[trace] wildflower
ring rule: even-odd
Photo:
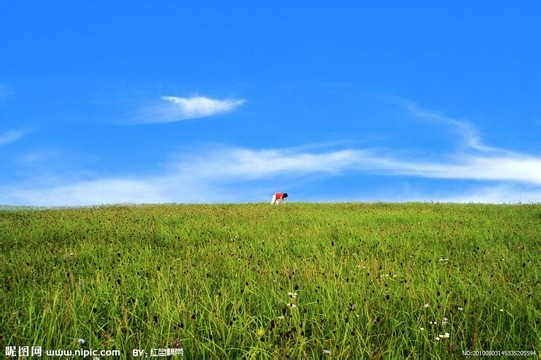
[[[442,320],[442,326],[445,326],[448,322],[448,318],[446,317],[445,316]]]
[[[444,335],[445,338],[449,338],[450,336],[450,335],[447,331]]]
[[[292,303],[290,303],[288,304],[290,308],[296,308],[297,307],[296,304]]]
[[[436,341],[440,341],[440,338],[438,337],[435,338]]]
[[[79,338],[77,341],[79,344],[83,346],[86,345],[86,340],[83,338]]]
[[[323,350],[324,355],[328,355],[327,356],[331,354],[331,351],[326,349]]]
[[[458,307],[458,308],[459,311],[463,311],[463,308],[462,307]]]
[[[424,308],[428,308],[429,306],[429,305],[427,302],[425,305],[424,303]]]
[[[422,326],[420,329],[420,331],[424,331],[425,330]]]
[[[501,312],[504,312],[504,310],[502,309],[498,310]]]
[[[289,297],[293,299],[296,299],[297,295],[297,294],[296,292],[292,293],[294,292],[288,292]]]
[[[283,320],[286,318],[282,315],[278,317],[279,320]]]

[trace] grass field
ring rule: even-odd
[[[118,206],[74,209],[0,211],[1,274],[0,350],[4,355],[15,346],[40,346],[45,349],[71,349],[120,350],[122,358],[133,358],[133,350],[177,352],[187,358],[334,358],[444,359],[475,355],[474,351],[531,351],[529,358],[538,358],[541,350],[541,205],[375,204],[348,203],[334,204],[288,204]]]

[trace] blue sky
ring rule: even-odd
[[[279,1],[42,1],[9,0],[0,2],[0,204],[51,206],[127,203],[197,203],[269,201],[274,191],[288,191],[291,201],[431,201],[515,203],[541,202],[541,2],[535,0],[515,2],[486,0],[441,2]]]

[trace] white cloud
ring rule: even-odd
[[[501,184],[497,185],[480,187],[468,190],[461,194],[439,194],[438,199],[442,202],[467,203],[488,203],[493,204],[516,203],[541,203],[541,188],[519,186],[515,184]]]
[[[269,149],[257,150],[242,148],[222,148],[214,151],[203,152],[196,156],[179,156],[180,160],[171,162],[163,173],[153,176],[130,178],[105,177],[91,181],[74,181],[64,184],[54,184],[23,189],[1,189],[5,197],[0,196],[0,203],[7,203],[42,205],[82,205],[122,203],[205,202],[229,202],[248,201],[256,196],[255,188],[259,188],[260,195],[272,191],[269,184],[285,178],[294,183],[303,178],[321,175],[340,175],[345,172],[359,176],[363,174],[375,174],[391,176],[408,176],[422,178],[488,181],[493,184],[480,190],[457,195],[444,193],[418,194],[410,198],[402,196],[398,191],[388,199],[393,201],[410,200],[425,200],[469,202],[522,202],[539,201],[541,190],[541,159],[529,156],[515,157],[510,156],[490,157],[473,156],[469,158],[460,158],[448,163],[440,162],[428,162],[392,157],[369,150],[350,149],[322,152],[311,152],[295,149]]]
[[[522,186],[515,184],[497,184],[495,185],[473,186],[466,188],[459,192],[453,192],[437,190],[431,193],[416,193],[410,194],[404,193],[396,195],[396,201],[403,202],[430,202],[435,201],[449,203],[481,203],[494,204],[541,203],[541,187],[534,187]]]
[[[461,143],[466,147],[467,152],[450,155],[451,161],[428,162],[410,161],[394,167],[398,174],[403,174],[430,178],[451,179],[461,179],[487,181],[513,181],[541,185],[541,157],[516,152],[487,145],[483,143],[481,135],[475,127],[467,121],[457,119],[435,112],[421,108],[411,101],[402,99],[403,104],[411,115],[417,118],[440,123],[452,126],[462,139]]]
[[[484,181],[511,181],[541,185],[541,158],[524,155],[510,155],[502,154],[495,156],[467,155],[445,162],[432,162],[415,159],[405,159],[394,157],[371,150],[348,149],[318,153],[312,152],[300,152],[293,149],[270,149],[262,150],[240,149],[221,149],[221,150],[184,161],[176,165],[179,170],[202,178],[229,179],[233,178],[258,179],[276,175],[298,176],[316,174],[336,174],[346,171],[351,171],[389,175],[403,175],[437,179],[475,180]]]
[[[17,141],[24,137],[28,132],[29,131],[21,130],[11,130],[13,131],[3,132],[5,133],[0,133],[0,146],[9,144]]]
[[[360,152],[348,149],[336,151],[319,153],[301,152],[291,149],[269,149],[257,150],[242,148],[225,148],[200,155],[180,162],[174,166],[182,173],[188,173],[205,179],[233,179],[238,178],[247,180],[258,179],[278,175],[307,175],[317,173],[333,173],[348,169],[358,161]]]
[[[451,162],[427,162],[411,160],[392,159],[386,159],[385,164],[381,169],[396,175],[404,175],[438,179],[474,180],[483,181],[510,181],[528,183],[541,185],[541,158],[524,155],[481,156],[478,155],[474,156],[463,156]]]
[[[247,102],[243,99],[214,99],[202,96],[188,97],[188,98],[169,96],[163,96],[161,104],[156,104],[142,110],[135,116],[133,122],[138,124],[147,123],[151,124],[176,122],[185,120],[201,118],[213,116],[228,113],[236,109]]]
[[[461,143],[470,149],[480,151],[488,151],[492,152],[503,151],[500,149],[488,146],[482,143],[481,136],[476,128],[472,124],[465,120],[461,120],[450,117],[437,112],[432,111],[421,108],[415,103],[409,100],[401,99],[402,103],[411,116],[416,118],[452,126],[459,135],[462,141]]]
[[[92,181],[76,181],[70,184],[26,188],[22,188],[11,191],[10,196],[12,203],[19,204],[26,204],[40,206],[68,206],[109,204],[118,203],[152,203],[165,202],[166,198],[160,195],[159,187],[151,182],[139,179],[102,178]],[[2,202],[10,202],[9,198]]]
[[[496,204],[541,203],[541,187],[532,187],[513,184],[480,185],[470,184],[463,186],[460,191],[455,190],[451,191],[439,188],[436,185],[434,189],[419,188],[410,184],[403,184],[395,188],[389,187],[382,188],[378,191],[367,193],[363,190],[356,193],[337,195],[329,195],[319,193],[312,195],[303,201],[318,202],[349,202],[353,201],[374,202],[431,202],[454,203],[477,203]]]
[[[197,154],[176,154],[175,158],[166,165],[162,173],[150,176],[126,177],[103,176],[91,181],[82,181],[75,178],[60,183],[56,180],[43,184],[27,184],[0,188],[0,203],[35,205],[83,205],[125,203],[206,202],[235,202],[260,200],[274,189],[275,184],[287,181],[293,185],[316,177],[380,175],[392,178],[409,177],[423,179],[437,179],[469,181],[468,186],[461,194],[451,193],[447,190],[425,189],[420,194],[410,190],[403,193],[398,189],[392,189],[386,194],[382,191],[376,200],[403,201],[502,202],[541,202],[541,157],[492,147],[483,144],[481,136],[474,126],[467,122],[454,119],[415,107],[411,112],[417,116],[447,124],[457,130],[468,151],[442,155],[435,161],[432,155],[426,159],[374,149],[345,148],[324,151],[318,146],[306,146],[294,148],[258,149],[226,147],[210,150],[201,149]],[[212,106],[197,105],[193,102],[192,115],[208,107],[208,112],[225,111],[227,106],[212,111]]]

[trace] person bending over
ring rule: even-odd
[[[282,193],[278,192],[273,195],[271,202],[271,204],[279,204],[283,203],[288,196],[288,194],[286,193]]]

